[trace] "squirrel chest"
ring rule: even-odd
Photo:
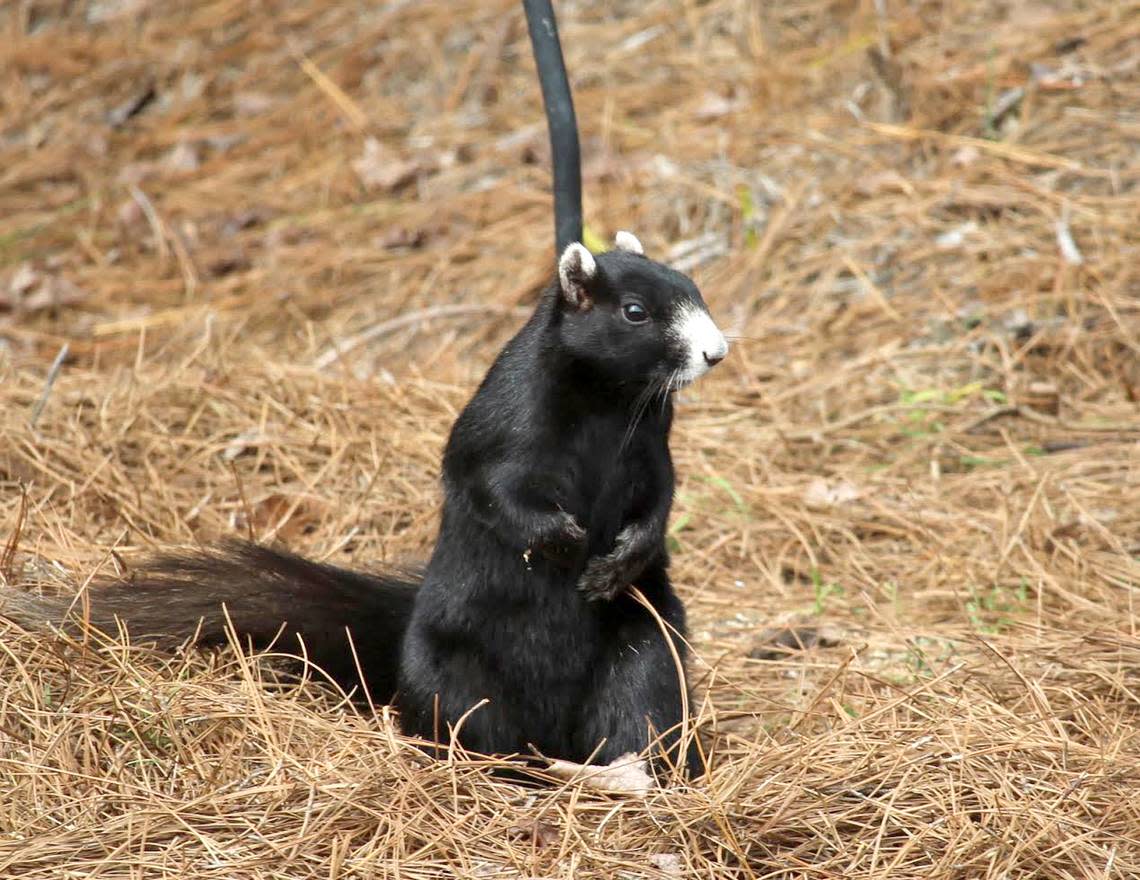
[[[671,497],[673,490],[673,472],[668,447],[668,414],[657,411],[643,414],[636,424],[632,424],[633,413],[625,418],[605,417],[596,420],[587,418],[568,445],[568,465],[573,471],[571,482],[575,496],[568,499],[570,512],[576,516],[588,532],[590,554],[602,553],[612,546],[617,535],[626,523],[642,515],[657,503],[663,493]]]

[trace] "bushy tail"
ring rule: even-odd
[[[134,639],[155,641],[162,647],[174,647],[193,638],[198,645],[225,644],[229,625],[239,638],[257,648],[273,647],[287,653],[303,653],[346,689],[360,686],[359,666],[372,699],[381,704],[395,694],[400,648],[419,582],[414,576],[372,575],[314,562],[295,555],[247,543],[231,542],[213,550],[166,554],[154,558],[126,580],[90,588],[84,606],[64,600],[38,598],[18,590],[0,588],[0,615],[24,626],[62,625],[81,618],[86,610],[90,624],[101,631],[116,633],[120,620]]]

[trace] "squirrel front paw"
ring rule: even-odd
[[[584,553],[587,542],[587,532],[578,522],[574,516],[564,511],[560,511],[545,536],[536,542],[535,547],[544,557],[562,565],[571,565]]]
[[[611,601],[629,587],[627,567],[615,552],[607,555],[594,557],[588,563],[577,584],[577,589],[585,595],[587,601]]]
[[[616,598],[628,589],[644,569],[646,558],[644,543],[648,533],[644,527],[636,523],[627,526],[619,533],[610,553],[590,559],[576,587],[586,596],[588,601],[609,601]]]

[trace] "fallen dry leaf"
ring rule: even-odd
[[[37,312],[73,304],[82,300],[87,296],[86,292],[66,278],[46,274],[28,262],[24,262],[16,269],[6,285],[0,285],[0,311],[9,311],[23,313]]]
[[[531,819],[516,824],[510,829],[510,833],[532,842],[538,849],[557,843],[561,838],[561,834],[557,826],[539,819]]]
[[[260,115],[270,110],[277,105],[278,100],[272,96],[264,93],[253,91],[243,91],[235,94],[233,98],[234,114],[243,117],[251,117]]]
[[[581,782],[586,787],[605,792],[644,796],[656,786],[652,776],[648,773],[647,762],[633,753],[627,753],[618,757],[608,765],[585,765],[567,761],[557,760],[553,761],[548,769],[549,773],[557,778]]]
[[[858,488],[846,481],[841,481],[832,486],[822,478],[814,478],[804,492],[803,500],[806,507],[813,510],[827,510],[858,499],[861,494]]]
[[[163,164],[167,170],[186,173],[195,171],[200,167],[201,161],[198,147],[192,143],[183,141],[176,146],[163,158]]]
[[[709,92],[705,95],[693,112],[693,119],[703,122],[715,120],[728,115],[738,109],[739,102],[728,99],[721,95]]]
[[[669,876],[681,876],[682,868],[681,856],[677,853],[656,853],[648,856],[648,861],[655,867],[664,873]]]
[[[427,231],[421,228],[415,229],[401,226],[396,226],[373,240],[379,248],[386,249],[415,248],[421,247],[427,239]]]
[[[766,660],[776,660],[785,658],[792,653],[816,647],[836,647],[841,641],[838,630],[828,627],[810,626],[796,626],[774,627],[763,630],[758,636],[748,655],[751,659]]]
[[[417,176],[434,168],[434,163],[428,163],[421,159],[405,159],[401,158],[375,138],[370,137],[365,140],[363,154],[352,162],[353,169],[366,187],[387,192],[395,191],[413,181]]]

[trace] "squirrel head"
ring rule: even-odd
[[[571,243],[560,256],[558,270],[558,329],[564,351],[621,386],[678,389],[694,381],[727,355],[727,341],[710,316],[699,290],[689,277],[645,256],[641,243],[632,233],[621,231],[615,237],[616,249],[595,256],[580,243]]]

